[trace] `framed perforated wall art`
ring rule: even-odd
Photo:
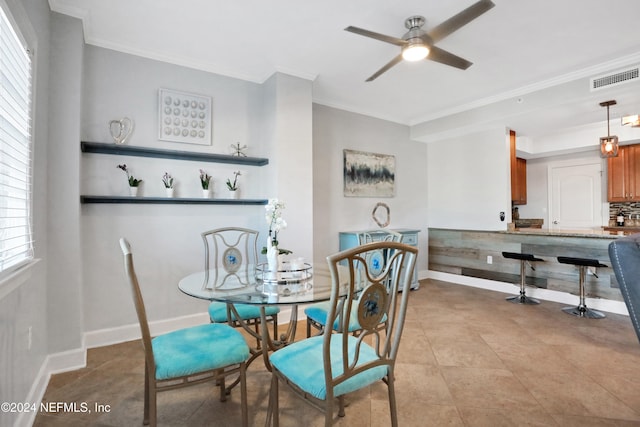
[[[208,96],[189,93],[168,89],[160,88],[158,92],[159,139],[165,141],[205,145],[211,145],[212,123],[212,98]]]

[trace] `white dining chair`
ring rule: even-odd
[[[305,308],[304,312],[307,320],[306,325],[306,331],[307,337],[311,337],[312,328],[322,333],[325,328],[329,302],[322,302],[313,304]],[[403,237],[401,233],[396,232],[392,230],[380,230],[375,232],[375,236],[369,232],[363,232],[358,235],[360,245],[371,243],[375,241],[390,242],[401,242]],[[388,257],[391,255],[391,251],[385,251],[380,249],[367,254],[366,264],[370,266],[370,270],[379,271],[386,265]],[[351,316],[351,322],[346,326],[348,332],[357,334],[361,329],[356,316]],[[333,330],[338,330],[338,324],[333,324]]]
[[[181,329],[151,338],[145,306],[134,266],[130,243],[126,239],[120,238],[120,245],[124,258],[124,267],[131,290],[140,327],[145,356],[144,414],[143,424],[155,427],[157,423],[157,393],[197,384],[208,381],[215,381],[220,389],[220,400],[224,402],[227,398],[225,383],[225,378],[230,375],[239,376],[241,400],[241,410],[242,426],[248,426],[246,379],[246,367],[250,352],[245,340],[240,332],[226,324],[211,323]]]
[[[258,231],[246,228],[232,227],[214,229],[201,233],[205,250],[205,286],[223,286],[228,281],[248,286],[255,283],[256,269],[258,262],[257,245]],[[226,323],[231,318],[231,326],[240,328],[242,322],[249,326],[253,325],[256,333],[258,333],[261,320],[260,306],[251,304],[233,304],[233,311],[230,304],[214,301],[208,306],[208,311],[211,322]],[[278,327],[277,318],[280,308],[273,305],[265,307],[266,320],[272,324],[274,337],[276,340]]]
[[[338,401],[338,416],[345,416],[345,395],[380,381],[387,385],[392,427],[398,426],[395,392],[395,364],[404,325],[410,292],[399,292],[400,288],[407,289],[411,281],[418,251],[416,247],[396,242],[374,242],[340,252],[327,258],[332,280],[331,296],[327,316],[327,324],[338,322],[338,331],[347,331],[351,318],[356,316],[361,329],[357,337],[347,332],[326,333],[293,343],[273,353],[270,357],[272,376],[267,424],[279,425],[279,390],[280,384],[288,387],[298,396],[325,412],[325,427],[331,426],[333,422],[335,401]],[[372,271],[366,262],[367,256],[378,250],[393,252],[382,271]]]

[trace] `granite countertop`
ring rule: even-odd
[[[629,234],[635,233],[639,233],[640,231],[640,226],[608,226],[604,227],[604,230],[611,231],[622,231]]]
[[[520,228],[513,231],[504,231],[504,233],[511,234],[524,234],[533,235],[556,236],[575,237],[598,238],[605,238],[609,239],[621,237],[629,233],[630,230],[619,230],[592,229],[560,230],[556,230],[532,228]]]

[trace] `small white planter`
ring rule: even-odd
[[[202,197],[205,198],[210,198],[210,189],[203,189],[202,192]]]
[[[174,196],[174,188],[165,188],[166,193],[166,197],[169,198],[173,198]]]
[[[130,186],[129,188],[130,196],[135,197],[138,195],[138,189],[139,187]]]
[[[237,190],[228,190],[228,195],[229,199],[238,199],[239,197],[239,191]]]

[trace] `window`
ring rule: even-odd
[[[32,216],[31,131],[31,58],[21,38],[2,8],[0,6],[0,277],[5,271],[13,270],[33,258],[32,225]]]

